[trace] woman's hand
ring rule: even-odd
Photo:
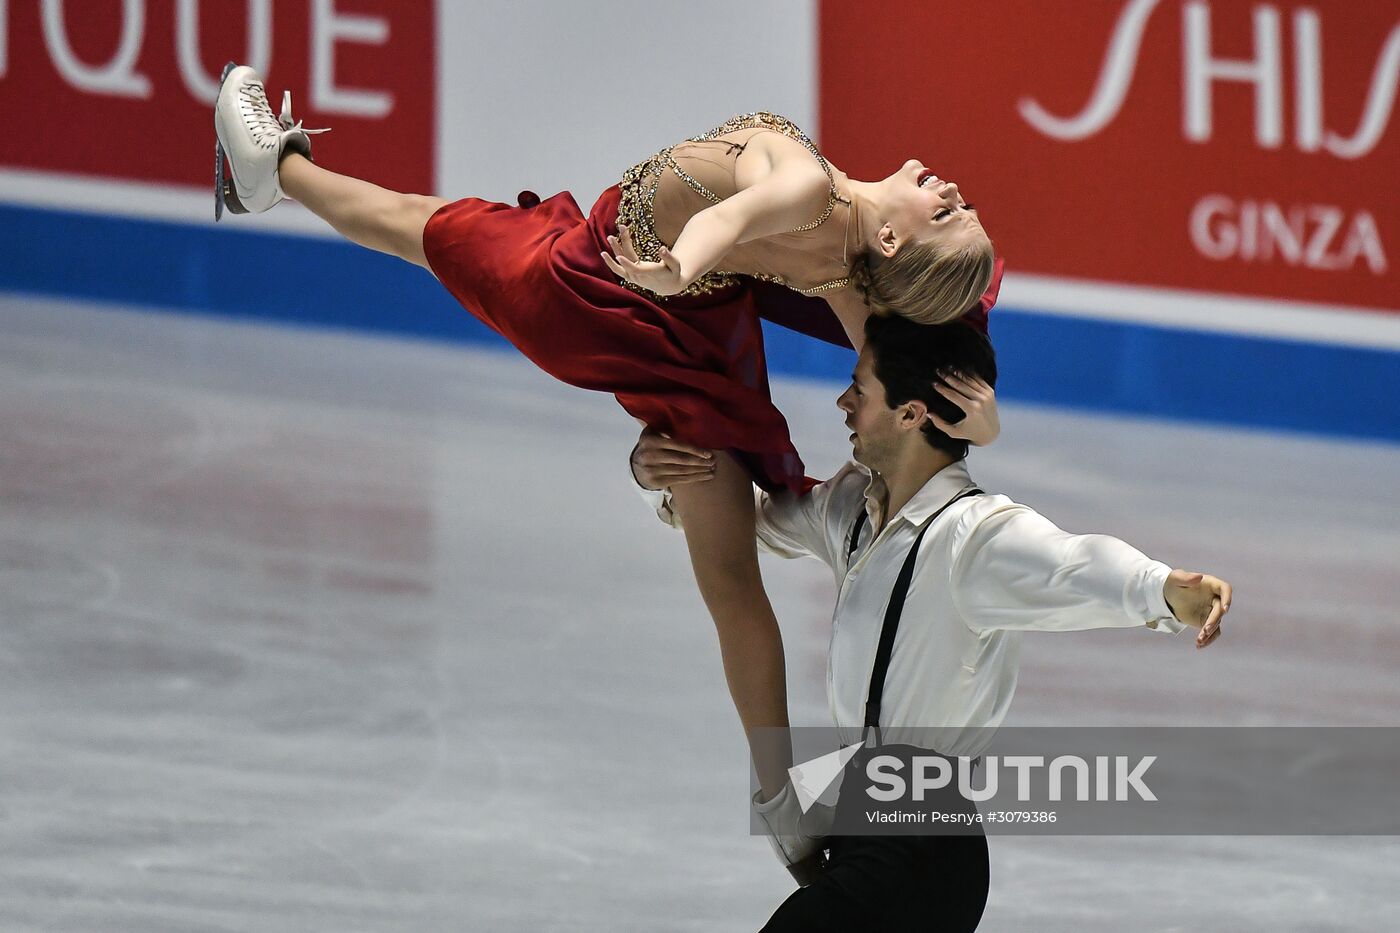
[[[953,438],[964,439],[974,446],[984,446],[990,444],[998,437],[1000,429],[995,393],[991,385],[976,375],[969,377],[953,372],[940,374],[942,381],[934,384],[935,390],[965,413],[965,417],[954,425],[946,422],[930,411],[927,417],[937,428]]]
[[[616,256],[611,256],[605,252],[600,254],[607,265],[615,274],[631,283],[645,288],[659,295],[671,295],[682,291],[688,284],[683,277],[680,263],[665,246],[661,246],[660,261],[640,261],[632,242],[630,231],[625,224],[618,224],[619,236],[610,236],[606,239]]]

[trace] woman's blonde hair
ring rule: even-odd
[[[922,241],[906,241],[890,258],[883,258],[872,268],[868,255],[857,259],[852,274],[853,283],[873,313],[882,316],[898,315],[920,324],[941,324],[955,320],[971,308],[990,285],[994,270],[995,253],[989,240],[980,237],[976,242],[952,248]]]

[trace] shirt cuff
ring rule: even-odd
[[[675,512],[672,505],[672,498],[670,490],[652,490],[635,483],[634,477],[634,484],[643,500],[653,509],[662,521],[674,528],[681,529],[682,525],[679,517]]]
[[[1146,603],[1149,616],[1145,623],[1147,628],[1172,634],[1176,634],[1189,626],[1175,618],[1165,596],[1165,583],[1172,569],[1167,565],[1159,562],[1153,562],[1153,566],[1146,572],[1144,580]]]

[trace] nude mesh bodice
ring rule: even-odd
[[[672,247],[689,218],[737,192],[736,165],[752,137],[762,132],[778,132],[805,145],[826,173],[831,186],[825,208],[814,220],[791,231],[736,245],[710,270],[678,295],[706,294],[736,284],[738,275],[778,282],[804,294],[816,294],[848,285],[847,233],[853,209],[850,200],[839,192],[831,168],[808,137],[790,121],[769,111],[738,115],[710,132],[665,149],[623,174],[618,220],[631,228],[639,259],[656,262],[662,244]],[[624,280],[626,286],[654,298],[662,297]]]

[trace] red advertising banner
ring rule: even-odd
[[[856,178],[881,178],[914,157],[958,184],[976,205],[1011,270],[1031,273],[1400,310],[1400,8],[1394,0],[1314,0],[1305,3],[1238,0],[995,0],[973,3],[885,0],[878,4],[822,0],[820,16],[821,143],[834,162]]]
[[[230,59],[253,65],[263,72],[274,109],[279,109],[282,89],[293,91],[294,115],[309,127],[334,127],[335,163],[354,165],[356,173],[402,190],[427,191],[433,188],[435,140],[435,33],[433,0],[225,0],[7,0],[0,9],[0,165],[146,181],[212,185],[213,143],[212,107],[222,66]]]

